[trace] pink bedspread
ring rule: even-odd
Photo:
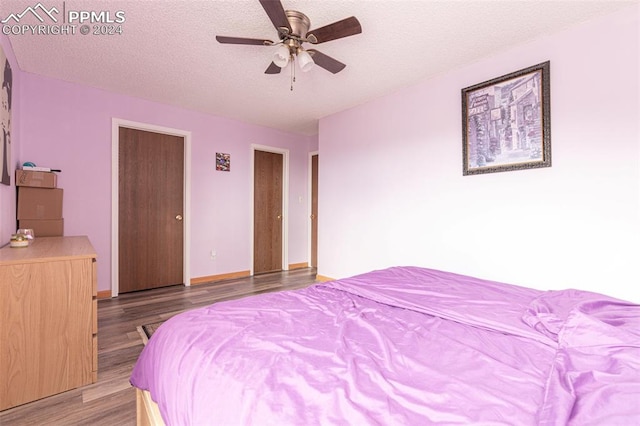
[[[317,285],[302,290],[265,294],[216,304],[174,316],[158,329],[140,355],[131,377],[132,385],[150,391],[168,425],[424,425],[428,424],[541,425],[617,425],[640,424],[640,306],[592,293],[573,290],[545,292],[433,270],[413,267],[397,267]]]

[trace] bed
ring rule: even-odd
[[[619,425],[640,424],[640,306],[599,294],[579,290],[541,291],[437,270],[415,267],[393,267],[339,280],[315,284],[305,289],[264,294],[215,304],[175,316],[161,325],[143,349],[130,378],[138,393],[138,423],[177,425],[404,425],[448,424],[519,425]]]

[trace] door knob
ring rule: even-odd
[[[183,216],[179,214],[175,216],[175,218],[177,221],[181,221],[183,220]]]
[[[277,215],[277,219],[280,220],[282,217],[282,215]]]

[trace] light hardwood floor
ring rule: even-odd
[[[113,299],[106,299],[98,301],[98,381],[94,384],[0,412],[0,426],[17,425],[116,425],[120,426],[135,425],[135,392],[129,383],[129,376],[143,345],[137,326],[165,320],[180,312],[211,304],[218,301],[227,300],[265,292],[303,288],[316,281],[316,269],[306,268],[287,272],[267,274],[188,287],[178,286],[125,294]]]

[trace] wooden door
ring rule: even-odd
[[[314,154],[311,159],[311,214],[310,218],[311,222],[311,253],[310,266],[317,268],[318,266],[317,256],[318,234],[318,176],[319,158],[317,154]]]
[[[120,127],[119,133],[119,234],[118,238],[119,250],[119,293],[128,292],[174,285],[183,283],[183,211],[184,141],[182,137]]]
[[[255,150],[254,158],[254,237],[253,270],[255,274],[278,271],[282,271],[282,242],[283,170],[283,154]]]

